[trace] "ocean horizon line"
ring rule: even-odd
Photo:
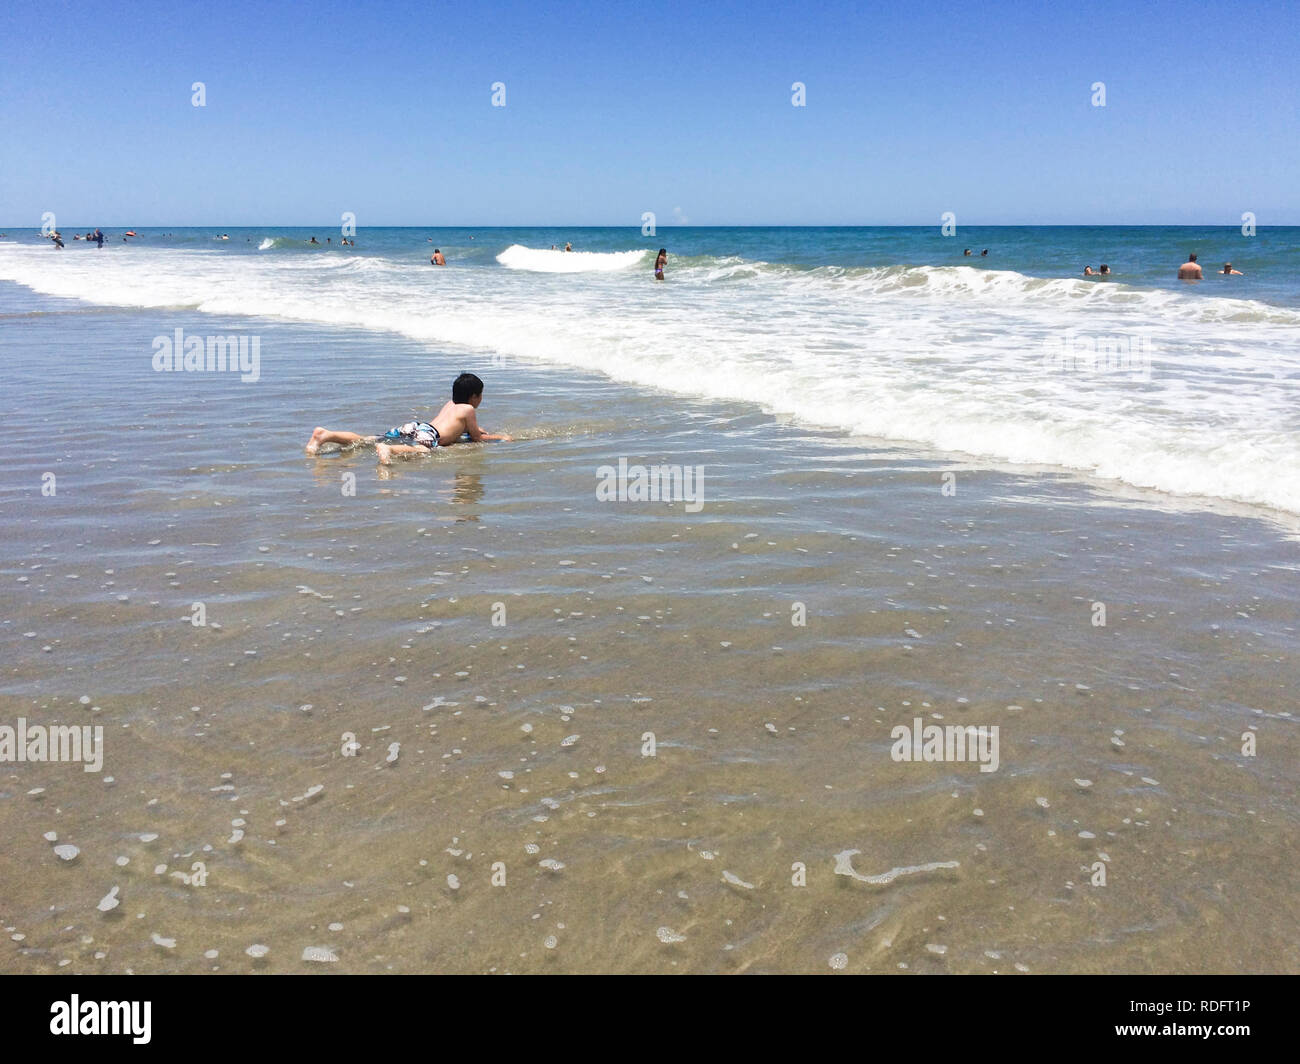
[[[1217,222],[1195,223],[1129,223],[1125,222],[1069,223],[996,223],[960,222],[961,229],[1240,229],[1241,222]],[[641,227],[635,223],[603,224],[530,223],[480,225],[473,223],[371,223],[354,225],[357,231],[368,229],[450,229],[503,230],[536,229],[593,230],[626,229],[638,232]],[[732,224],[656,224],[656,232],[707,229],[771,230],[886,229],[919,229],[940,228],[942,223],[924,223]],[[258,229],[274,227],[293,229],[332,228],[339,224],[332,220],[327,223],[262,222],[238,224],[228,223],[191,223],[171,222],[154,224],[97,222],[98,227],[148,229]],[[1256,230],[1300,229],[1300,223],[1256,223]],[[0,223],[0,231],[40,231],[42,226],[25,223],[15,225]]]

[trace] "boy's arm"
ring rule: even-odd
[[[502,441],[509,442],[513,439],[507,434],[497,434],[485,432],[477,423],[476,412],[472,406],[466,416],[466,431],[474,442],[486,441]]]

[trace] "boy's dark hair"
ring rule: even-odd
[[[476,374],[466,372],[459,375],[453,383],[452,399],[456,403],[468,403],[474,396],[482,394],[484,386],[482,381]]]

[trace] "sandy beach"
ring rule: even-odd
[[[258,332],[261,379],[143,372],[154,336],[199,328],[194,312],[91,305],[0,283],[10,448],[0,472],[0,724],[103,726],[103,765],[5,764],[0,775],[0,919],[8,935],[3,972],[296,972],[318,968],[303,953],[319,946],[349,972],[1288,972],[1300,967],[1291,855],[1300,841],[1294,798],[1300,665],[1295,524],[1283,514],[807,426],[739,400],[677,398],[605,377],[353,328],[204,315],[206,333]],[[313,424],[381,430],[408,417],[414,392],[438,401],[462,368],[488,382],[480,419],[517,443],[461,446],[382,469],[369,448],[309,458],[301,450]],[[620,461],[702,469],[701,505],[597,499],[600,469]],[[998,767],[894,759],[895,728],[914,724],[998,729]]]

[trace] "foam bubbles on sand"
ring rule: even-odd
[[[246,948],[245,953],[250,957],[257,959],[265,957],[269,952],[269,947],[263,944],[253,944]]]
[[[102,912],[108,912],[118,907],[120,903],[118,896],[120,890],[120,886],[114,886],[98,903],[97,908]]]
[[[842,970],[846,968],[848,963],[848,958],[846,954],[842,952],[838,952],[829,957],[829,966],[834,970]]]
[[[926,873],[934,871],[959,868],[959,861],[931,862],[922,865],[896,867],[877,875],[865,875],[856,871],[852,866],[851,858],[862,851],[854,849],[843,851],[835,855],[835,874],[842,875],[873,885],[888,885],[899,877]]]
[[[303,949],[301,960],[308,962],[327,963],[336,962],[340,959],[330,948],[319,946],[310,946]]]
[[[151,939],[155,945],[165,948],[170,949],[174,948],[176,944],[176,939],[165,937],[156,932],[151,934]]]
[[[62,861],[72,861],[78,856],[80,852],[79,848],[71,844],[62,844],[54,847],[53,851]]]
[[[547,858],[539,861],[539,866],[553,872],[558,872],[565,868],[564,863],[552,858]]]
[[[686,941],[686,936],[678,933],[666,926],[660,926],[656,932],[656,936],[661,943],[668,944],[674,944]]]
[[[754,885],[744,881],[730,871],[724,870],[722,873],[723,880],[729,884],[735,886],[748,890],[754,890]]]

